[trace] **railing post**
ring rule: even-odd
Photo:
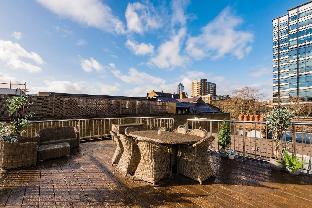
[[[296,127],[294,123],[290,124],[292,125],[292,135],[293,149],[293,155],[296,155]]]
[[[236,143],[236,139],[235,141],[236,135],[236,125],[234,121],[233,124],[233,150],[236,151],[236,147],[235,149]]]
[[[136,110],[136,115],[138,115],[138,101],[136,101],[135,112]]]
[[[218,125],[217,134],[219,133],[220,123],[221,122],[217,121],[217,127]],[[220,147],[219,149],[219,142],[217,140],[217,149],[219,152]]]
[[[302,150],[301,158],[303,162],[304,159],[303,154],[304,150],[303,152],[304,146],[303,144],[305,143],[303,142],[305,139],[305,135],[304,131],[305,133],[304,125],[302,125],[302,129],[301,140],[302,138],[301,145],[302,143],[301,148],[301,152]],[[302,168],[304,168],[304,164],[302,164]]]
[[[243,129],[243,154],[244,158],[246,155],[246,151],[245,147],[246,149],[245,144],[246,130],[246,124],[244,121],[243,126],[244,126]]]
[[[254,149],[255,148],[254,156],[256,159],[257,153],[257,123],[255,121],[254,125],[255,137],[254,141],[255,141]]]
[[[119,104],[119,112],[121,116],[122,113],[122,100],[118,100],[120,101]]]

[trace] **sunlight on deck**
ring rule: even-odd
[[[36,168],[11,171],[3,174],[0,180],[0,207],[4,206],[65,207],[140,207],[240,207],[310,207],[312,200],[312,177],[306,176],[292,176],[287,173],[271,171],[266,163],[254,160],[240,158],[235,160],[217,159],[218,169],[217,177],[210,179],[201,185],[178,174],[173,180],[167,180],[156,187],[144,182],[131,180],[114,171],[110,163],[114,148],[112,141],[105,140],[93,142],[81,143],[81,152],[67,158],[49,161],[39,164]]]

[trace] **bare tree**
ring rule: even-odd
[[[250,87],[242,87],[244,88],[234,90],[230,99],[215,102],[214,104],[225,112],[230,113],[231,117],[232,118],[237,119],[240,114],[262,114],[267,112],[268,108],[267,104],[266,103],[262,101],[264,96],[261,94],[259,89]]]
[[[297,97],[293,97],[288,101],[290,101],[287,107],[295,116],[300,117],[310,117],[312,114],[312,103],[307,102],[303,102]]]

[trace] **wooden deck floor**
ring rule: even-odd
[[[68,158],[50,161],[40,164],[36,168],[30,169],[10,171],[2,175],[0,181],[0,207],[84,207],[312,207],[312,176],[291,176],[287,173],[271,171],[266,163],[248,159],[236,159],[235,161],[223,159],[218,159],[219,168],[217,177],[207,181],[201,185],[182,176],[175,176],[174,180],[166,181],[156,188],[142,181],[133,181],[118,174],[110,165],[110,161],[114,148],[112,142],[107,140],[81,144],[81,152]]]

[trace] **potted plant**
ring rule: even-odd
[[[245,114],[244,117],[244,121],[249,121],[250,118],[249,114]]]
[[[255,121],[255,115],[251,114],[253,115],[250,115],[250,121]]]
[[[31,116],[31,113],[28,112],[29,102],[28,97],[24,96],[15,96],[13,97],[9,97],[6,102],[7,111],[9,115],[10,121],[8,122],[2,122],[0,125],[0,168],[4,170],[30,166],[36,164],[37,156],[37,142],[31,139],[25,138],[22,135],[25,129],[28,125],[28,120]]]
[[[281,142],[281,138],[286,129],[290,126],[293,115],[288,109],[280,107],[276,107],[278,108],[274,108],[266,117],[266,120],[267,126],[269,130],[272,134],[273,144],[273,150],[275,159],[271,159],[270,162],[273,166],[278,166],[276,167],[280,168],[282,161],[282,157],[280,147]]]
[[[300,174],[301,171],[300,171],[303,166],[303,162],[301,161],[300,160],[296,155],[292,155],[285,149],[283,152],[283,162],[285,166],[287,171],[292,174],[296,175]]]
[[[230,123],[225,121],[223,121],[220,127],[220,129],[218,133],[218,144],[220,148],[219,151],[222,157],[227,157],[228,155],[226,151],[229,146],[230,146],[231,142],[231,136]]]
[[[238,118],[239,121],[243,121],[244,119],[244,114],[240,114]]]

